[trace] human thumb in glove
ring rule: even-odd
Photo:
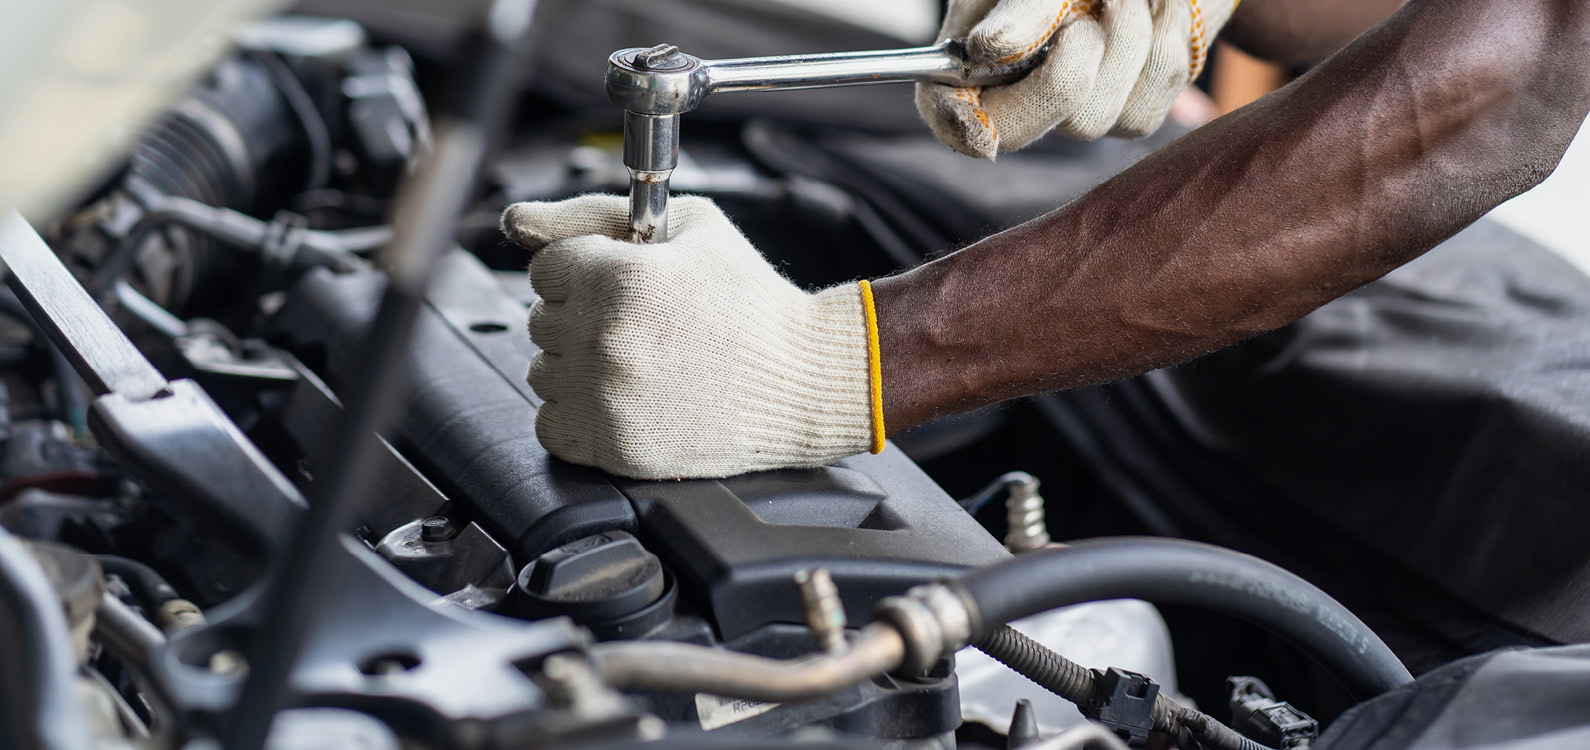
[[[527,379],[544,401],[536,417],[536,432],[544,447],[561,458],[632,478],[716,478],[765,469],[819,466],[858,452],[883,449],[883,432],[875,318],[867,282],[848,283],[809,294],[780,275],[709,199],[677,196],[671,203],[670,242],[638,245],[616,239],[629,236],[627,199],[589,194],[556,203],[516,203],[503,214],[502,227],[507,237],[535,252],[530,265],[531,283],[540,298],[530,309],[530,337],[542,351],[535,356]]]
[[[964,38],[969,65],[1008,65],[1047,51],[1047,57],[1031,73],[1013,84],[995,87],[953,87],[940,84],[918,84],[916,98],[919,111],[940,140],[963,154],[992,159],[998,151],[1017,151],[1052,130],[1086,141],[1103,136],[1141,137],[1160,127],[1178,93],[1201,73],[1211,43],[1241,0],[950,0],[939,39]]]

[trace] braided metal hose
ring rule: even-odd
[[[1005,624],[973,644],[976,648],[1042,687],[1078,705],[1085,705],[1092,701],[1096,691],[1096,681],[1092,672]],[[1179,738],[1184,731],[1201,744],[1213,750],[1272,750],[1248,738],[1201,712],[1183,705],[1161,693],[1155,701],[1151,716],[1155,730]]]

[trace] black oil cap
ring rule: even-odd
[[[506,613],[530,619],[566,615],[583,624],[598,625],[627,617],[647,607],[662,596],[666,588],[662,565],[656,556],[647,551],[633,535],[622,531],[610,531],[581,538],[546,552],[522,570],[507,603]]]

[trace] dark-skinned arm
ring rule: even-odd
[[[934,418],[1024,395],[1103,382],[1182,362],[1284,324],[1408,262],[1550,174],[1590,108],[1590,4],[1576,0],[1416,0],[1299,81],[1170,145],[1063,208],[903,274],[874,282],[881,339],[885,421],[892,434]]]
[[[1397,10],[1407,0],[1246,0],[1237,9],[1222,33],[1222,38],[1254,56],[1284,65],[1314,64],[1343,47]]]

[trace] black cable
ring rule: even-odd
[[[1199,607],[1257,624],[1308,652],[1358,697],[1365,699],[1412,681],[1412,675],[1377,635],[1342,605],[1303,579],[1258,558],[1214,546],[1179,540],[1140,538],[1084,541],[1067,546],[1034,551],[986,568],[977,569],[948,582],[975,606],[974,641],[987,636],[1005,623],[1040,612],[1083,602],[1127,598]]]
[[[272,238],[273,223],[252,217],[232,209],[217,207],[177,196],[159,196],[148,202],[148,210],[105,257],[88,286],[91,292],[103,294],[113,289],[138,260],[144,244],[153,232],[174,224],[213,238],[224,245],[256,252],[263,251]],[[372,250],[390,240],[391,230],[383,225],[339,230],[301,230],[295,235],[296,243],[289,261],[294,268],[317,266],[344,269],[358,262],[353,254]]]
[[[87,435],[87,397],[80,385],[80,380],[75,369],[42,327],[10,288],[0,292],[0,313],[12,318],[27,326],[32,333],[34,345],[40,348],[49,359],[56,387],[59,412],[57,416],[70,427],[75,437]]]
[[[100,554],[94,556],[105,573],[116,575],[124,581],[142,606],[151,614],[168,601],[181,598],[179,593],[156,570],[141,562],[116,555]]]
[[[973,644],[978,649],[1041,687],[1079,706],[1085,706],[1094,700],[1097,688],[1094,676],[1091,671],[1005,624]],[[1273,750],[1242,735],[1204,713],[1183,705],[1161,693],[1156,699],[1152,713],[1154,730],[1177,737],[1184,730],[1210,750]]]
[[[6,697],[0,704],[0,746],[9,747],[72,750],[91,747],[76,694],[77,659],[61,602],[34,557],[16,537],[0,527],[0,634],[0,693]]]
[[[219,239],[225,243],[244,247],[257,248],[263,244],[268,233],[268,223],[229,209],[219,208],[190,199],[173,196],[160,196],[147,206],[148,210],[104,258],[89,285],[90,292],[103,293],[113,288],[116,281],[121,279],[138,260],[144,244],[153,232],[173,224]]]
[[[260,63],[299,120],[310,147],[311,163],[307,179],[301,193],[323,188],[329,182],[332,162],[332,142],[326,122],[302,83],[279,56],[270,52],[256,51],[249,55]]]

